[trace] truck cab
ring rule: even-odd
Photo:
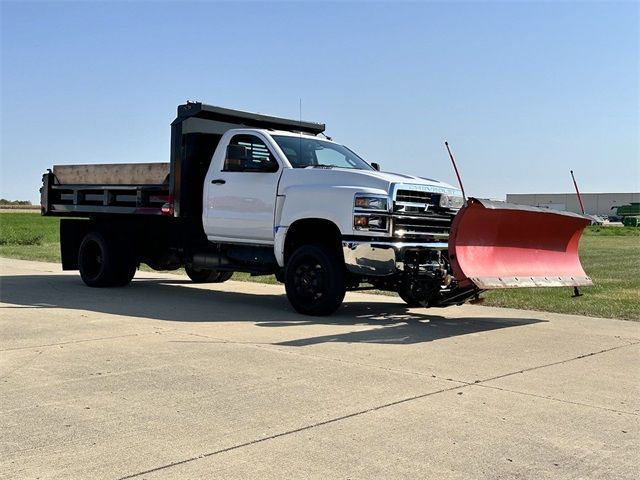
[[[284,270],[297,247],[313,244],[319,249],[331,249],[346,271],[345,283],[358,287],[365,282],[384,287],[394,284],[412,304],[417,304],[419,292],[413,293],[407,285],[415,282],[399,281],[407,269],[447,282],[447,267],[442,252],[446,250],[449,225],[462,203],[461,192],[452,186],[433,180],[378,171],[346,146],[309,133],[259,129],[231,129],[223,135],[213,156],[204,183],[202,218],[205,233],[209,242],[267,246],[271,247],[278,266]],[[292,271],[290,283],[297,282]]]

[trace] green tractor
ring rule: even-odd
[[[631,227],[636,227],[640,226],[640,202],[633,202],[626,205],[622,205],[617,207],[616,215],[622,218],[622,222],[624,226]]]

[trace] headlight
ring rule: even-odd
[[[441,194],[440,199],[440,204],[439,202],[440,207],[448,208],[453,209],[460,209],[463,205],[464,201],[462,196]]]
[[[369,210],[376,211],[388,211],[389,201],[388,197],[366,195],[364,194],[356,194],[354,201],[354,205],[355,209]]]

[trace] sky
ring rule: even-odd
[[[444,144],[447,139],[455,155],[468,195],[503,199],[506,193],[570,192],[573,188],[569,171],[573,169],[582,192],[636,192],[640,190],[639,3],[635,2],[303,2],[61,2],[1,2],[1,94],[0,197],[38,202],[42,172],[56,164],[154,162],[169,160],[170,127],[178,105],[190,99],[225,107],[298,118],[301,99],[303,120],[326,122],[328,135],[388,171],[425,176],[456,184]]]

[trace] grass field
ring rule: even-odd
[[[60,260],[59,241],[59,219],[51,217],[41,217],[38,212],[0,212],[0,256],[31,260],[37,260],[57,262]]]
[[[611,318],[617,318],[633,320],[640,320],[640,244],[639,229],[621,227],[608,227],[608,230],[618,230],[616,235],[598,232],[592,226],[588,228],[580,243],[580,257],[586,273],[593,279],[595,286],[580,289],[584,296],[572,298],[572,291],[568,288],[544,288],[495,290],[484,293],[485,305],[498,306]]]
[[[629,227],[588,227],[582,239],[580,247],[582,263],[588,275],[594,279],[595,287],[581,289],[584,295],[573,299],[571,288],[548,288],[496,290],[484,293],[486,305],[633,320],[640,320],[640,229]],[[52,261],[56,262],[60,260],[59,246],[58,219],[27,212],[0,212],[0,256],[30,260]],[[275,283],[274,277],[254,277],[237,273],[233,279]]]

